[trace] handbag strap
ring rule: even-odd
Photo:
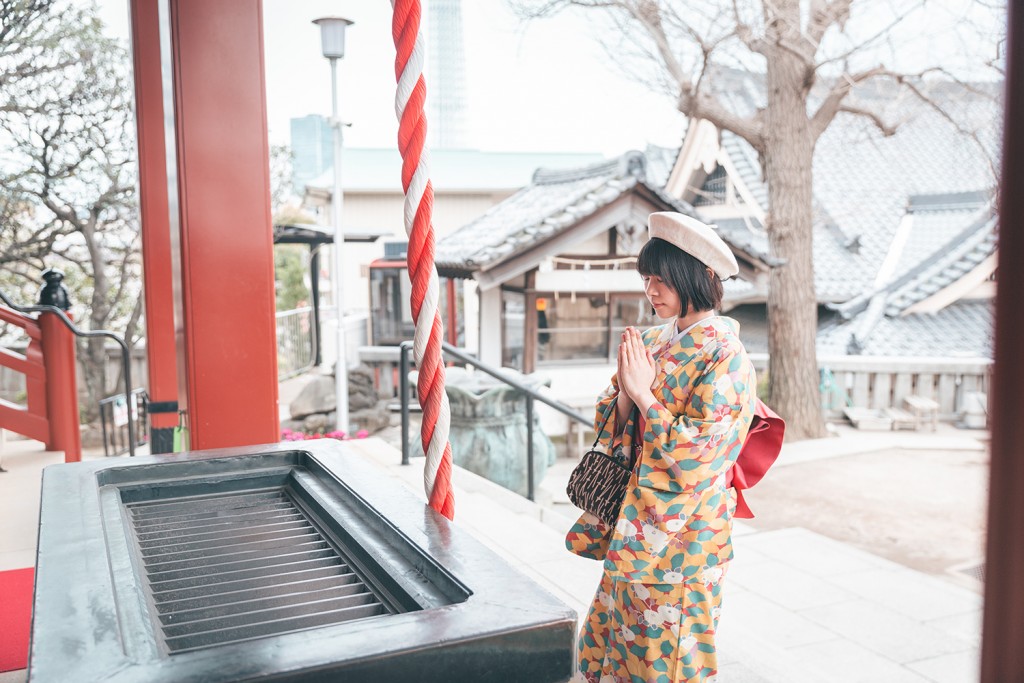
[[[604,430],[611,416],[615,411],[617,404],[618,395],[617,393],[609,406],[609,410],[597,431],[595,440],[592,445],[591,450],[596,448],[600,440],[600,435]]]
[[[595,440],[590,449],[592,450],[597,447],[600,440],[600,435],[604,430],[611,416],[615,410],[617,405],[618,393],[609,406],[610,410],[605,416],[596,434]],[[636,414],[639,416],[638,408],[634,405],[630,415],[627,416],[627,422]]]

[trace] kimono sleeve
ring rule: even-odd
[[[699,491],[707,487],[714,478],[723,473],[735,462],[752,419],[755,396],[754,375],[752,367],[743,349],[727,345],[717,349],[710,360],[686,364],[676,376],[668,381],[677,383],[672,393],[678,392],[682,383],[693,384],[685,409],[677,416],[659,401],[647,411],[643,448],[637,483],[641,486],[674,493]]]

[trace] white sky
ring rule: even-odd
[[[679,145],[685,121],[670,99],[623,75],[600,46],[598,29],[581,16],[565,14],[524,24],[507,9],[507,0],[466,0],[463,5],[469,135],[479,149],[499,151],[581,151],[617,155],[629,149],[642,149],[648,142],[669,146]],[[289,143],[289,119],[313,113],[331,114],[329,65],[320,53],[319,28],[310,22],[320,16],[343,16],[355,22],[346,32],[346,57],[338,64],[342,117],[351,123],[344,143],[350,147],[390,147],[396,145],[394,47],[391,35],[391,4],[386,0],[264,0],[266,81],[270,140],[274,143]],[[876,0],[858,3],[858,38],[866,37],[911,6],[915,9],[891,43],[875,44],[876,52],[859,58],[911,70],[934,64],[979,64],[979,54],[990,56],[1003,20],[1002,12],[976,0]],[[101,13],[113,35],[128,39],[127,0],[99,0]],[[976,32],[976,22],[991,30],[986,34]],[[835,42],[835,50],[842,51],[842,38]]]
[[[670,98],[653,93],[618,72],[578,18],[566,16],[534,21],[525,26],[508,10],[504,0],[470,0],[463,3],[469,133],[478,148],[496,151],[583,151],[617,155],[629,149],[641,149],[649,142],[670,146],[679,145],[685,122]],[[341,116],[353,125],[346,131],[345,144],[350,147],[390,147],[396,145],[394,47],[391,32],[391,5],[385,0],[264,0],[266,81],[270,138],[273,143],[288,143],[290,118],[315,113],[330,115],[330,68],[320,52],[319,29],[311,20],[323,16],[343,16],[355,22],[346,32],[346,56],[338,65]],[[100,0],[101,14],[112,35],[128,38],[127,0]]]

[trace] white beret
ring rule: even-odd
[[[659,238],[668,242],[696,258],[711,269],[723,280],[735,275],[740,271],[734,255],[729,247],[715,231],[712,227],[696,219],[677,212],[657,212],[649,215],[648,223],[650,239]]]

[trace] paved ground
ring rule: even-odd
[[[961,462],[976,462],[984,447],[977,435],[948,429],[936,434],[867,435],[844,429],[838,438],[787,445],[771,478],[792,479],[808,491],[800,502],[781,482],[751,501],[763,531],[750,524],[737,524],[735,543],[737,558],[730,569],[720,631],[721,679],[724,683],[918,682],[967,683],[978,680],[978,652],[981,612],[981,584],[964,575],[947,572],[942,559],[937,573],[925,573],[825,534],[833,521],[870,520],[851,528],[872,528],[870,522],[913,512],[915,497],[905,496],[878,513],[870,499],[879,454],[889,453],[889,460],[930,453],[940,444],[964,455]],[[559,498],[573,462],[561,459],[542,483],[537,506],[467,472],[456,470],[456,522],[470,528],[482,541],[582,614],[589,604],[601,572],[599,564],[566,553],[562,537],[575,511]],[[890,543],[904,553],[947,542],[946,522],[957,516],[966,496],[947,487],[955,478],[939,477],[943,485],[931,488],[927,473],[904,485],[932,491],[936,499],[950,502],[937,519],[908,526],[912,531]],[[358,447],[406,482],[414,495],[422,496],[419,458],[411,467],[400,467],[397,454],[375,446],[370,441]],[[815,474],[831,465],[846,473],[845,488],[824,494],[820,499],[852,497],[847,506],[814,504]],[[800,524],[783,528],[774,511],[787,510]],[[977,504],[984,491],[967,496]]]
[[[747,493],[747,500],[757,517],[746,522],[755,531],[802,527],[914,569],[981,590],[974,576],[983,561],[988,479],[987,433],[941,425],[936,432],[861,432],[847,425],[832,425],[835,438],[787,445],[781,460],[764,481]],[[577,459],[560,457],[538,486],[538,502],[568,518],[574,514],[563,488]],[[375,435],[399,449],[400,428],[396,425]],[[411,439],[418,439],[418,419],[414,416],[410,431]],[[565,453],[561,445],[555,450]]]
[[[983,435],[940,426],[938,433],[860,433],[844,427],[836,438],[787,445],[769,478],[749,495],[758,519],[736,527],[737,559],[730,570],[720,633],[722,681],[730,683],[869,682],[924,681],[962,683],[976,681],[981,608],[981,584],[951,567],[978,562],[982,546],[987,465]],[[563,458],[547,473],[534,504],[459,468],[455,475],[457,523],[469,528],[483,543],[582,613],[587,608],[600,574],[600,565],[565,552],[562,539],[574,511],[564,499],[564,482],[575,461]],[[0,475],[0,570],[31,565],[34,553],[41,465],[62,460],[59,454],[45,453],[37,442],[9,441],[0,453],[0,463],[10,471]],[[376,460],[422,500],[421,460],[402,468],[398,451],[377,438],[351,444],[354,456]],[[21,683],[25,673],[0,674],[0,683]],[[397,426],[381,434],[394,442]]]
[[[800,526],[894,561],[902,565],[938,576],[983,562],[988,476],[988,453],[978,450],[919,450],[896,448],[778,468],[746,497],[759,516],[749,523],[756,529],[763,530]]]

